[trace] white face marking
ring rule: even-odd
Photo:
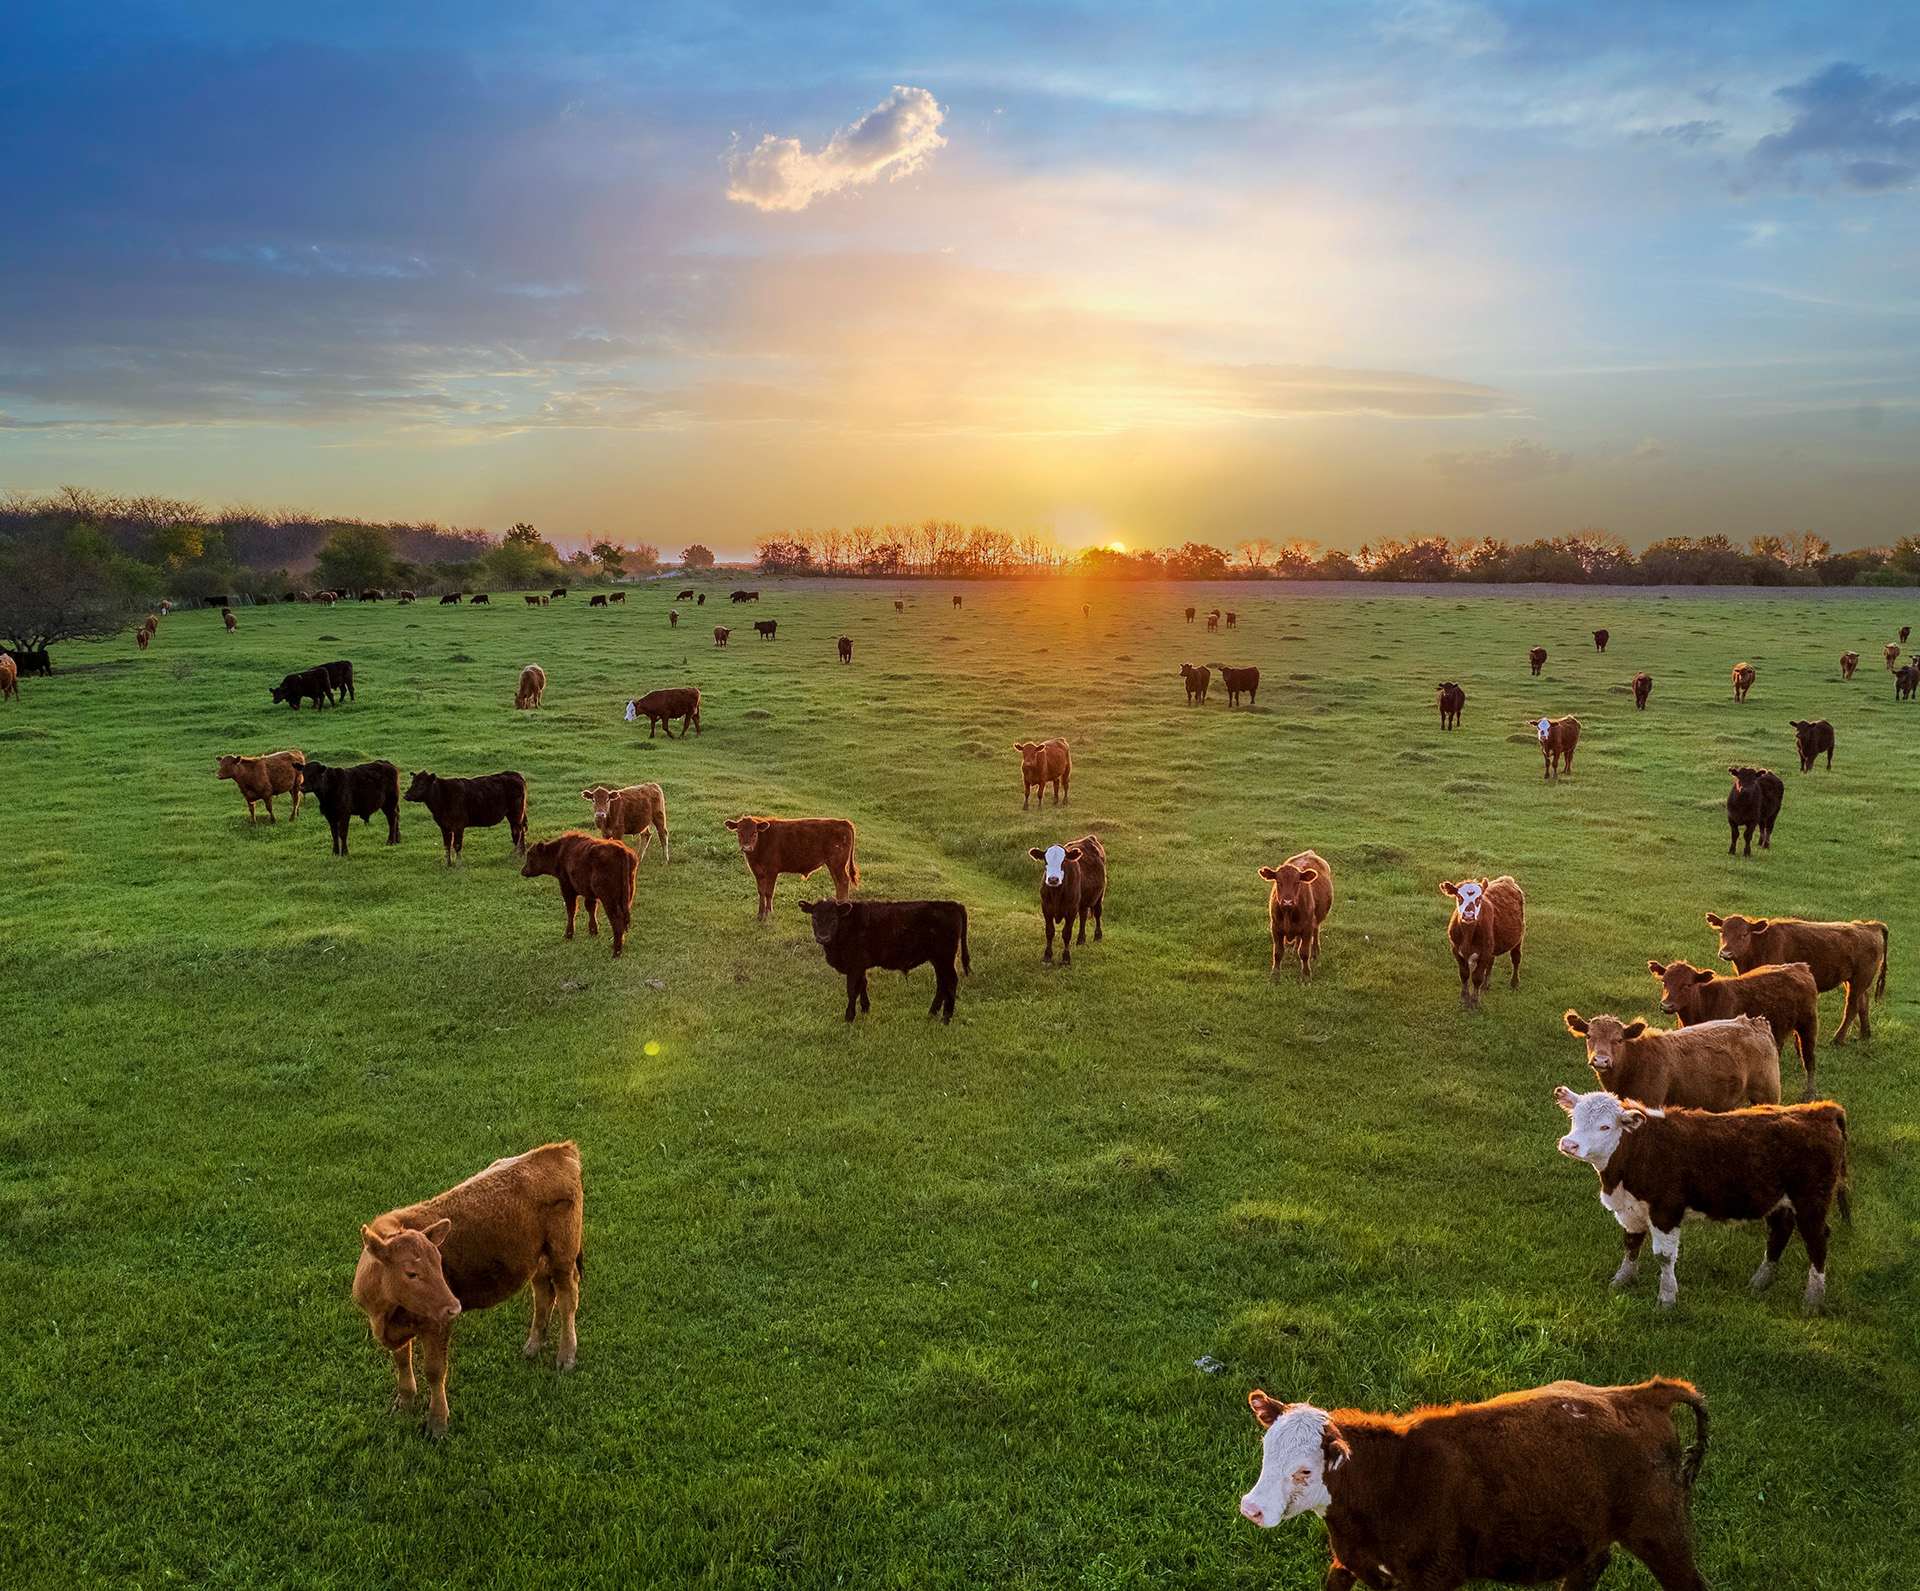
[[[1551,727],[1551,719],[1542,718],[1537,725],[1538,736],[1543,741],[1548,739]]]
[[[1062,884],[1064,875],[1065,847],[1058,845],[1047,847],[1044,860],[1044,879],[1049,886]]]
[[[1625,1120],[1626,1108],[1618,1098],[1607,1092],[1593,1092],[1577,1096],[1570,1120],[1570,1130],[1557,1142],[1560,1152],[1593,1165],[1598,1170],[1604,1170],[1626,1130]],[[1646,1115],[1659,1115],[1658,1111],[1645,1111]]]
[[[1462,882],[1457,887],[1457,900],[1456,913],[1462,921],[1471,923],[1477,920],[1484,901],[1482,886],[1476,882]]]
[[[1262,1468],[1256,1484],[1241,1500],[1240,1513],[1257,1525],[1268,1529],[1306,1510],[1324,1515],[1332,1500],[1325,1483],[1324,1435],[1328,1419],[1327,1413],[1304,1403],[1289,1407],[1264,1433]]]
[[[631,722],[635,720],[636,716],[636,702],[630,700],[626,707],[625,718],[627,722]]]

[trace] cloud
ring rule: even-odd
[[[1442,479],[1459,484],[1490,487],[1522,484],[1566,472],[1573,467],[1571,455],[1525,439],[1513,438],[1502,448],[1437,452],[1426,457],[1425,465]]]
[[[1799,185],[1803,161],[1829,167],[1844,187],[1857,193],[1881,193],[1913,187],[1920,177],[1920,85],[1866,72],[1853,63],[1837,62],[1800,82],[1776,90],[1776,96],[1797,111],[1787,128],[1759,139],[1746,159],[1754,180],[1777,179],[1792,187]]]
[[[893,180],[920,170],[932,153],[948,142],[939,132],[945,113],[927,90],[896,85],[889,96],[852,126],[839,130],[818,153],[808,153],[798,139],[768,135],[752,150],[737,153],[730,159],[728,197],[767,212],[804,210],[816,197],[850,186],[870,183],[886,172]]]

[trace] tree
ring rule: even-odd
[[[488,554],[484,562],[490,577],[511,589],[541,584],[551,584],[559,573],[557,557],[553,549],[536,536],[533,541],[506,539]]]
[[[716,561],[714,553],[704,545],[696,543],[685,548],[680,555],[682,568],[686,570],[704,570],[712,567]]]
[[[1191,579],[1218,579],[1225,575],[1228,564],[1228,556],[1224,551],[1206,544],[1187,542],[1176,551],[1167,553],[1165,560],[1168,575],[1174,578]]]
[[[95,527],[81,526],[56,535],[34,538],[0,538],[0,638],[15,650],[41,650],[61,641],[107,639],[128,628],[132,613],[158,590],[158,578],[150,567],[119,554]]]
[[[1246,561],[1251,568],[1257,569],[1264,568],[1276,551],[1274,544],[1263,536],[1240,542],[1235,549]]]
[[[758,542],[756,552],[757,565],[762,572],[772,574],[810,572],[814,566],[812,552],[801,539],[768,535]]]
[[[354,524],[338,526],[316,557],[316,576],[328,588],[354,592],[379,587],[389,582],[395,570],[391,542],[387,532],[380,527]]]
[[[515,524],[504,533],[503,544],[538,548],[546,545],[543,539],[532,525],[522,522]]]

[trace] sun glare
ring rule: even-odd
[[[1123,541],[1115,541],[1107,544],[1107,550],[1119,553],[1125,553],[1128,549]]]

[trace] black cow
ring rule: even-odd
[[[1824,752],[1827,759],[1827,770],[1831,770],[1835,741],[1833,726],[1826,720],[1792,721],[1790,725],[1795,729],[1801,772],[1810,772],[1819,755]]]
[[[1763,849],[1770,849],[1770,836],[1783,801],[1784,783],[1779,777],[1768,770],[1747,766],[1739,766],[1728,769],[1736,784],[1727,797],[1727,812],[1730,829],[1729,855],[1733,855],[1741,830],[1745,830],[1745,855],[1750,857],[1756,826]]]
[[[771,640],[776,638],[777,628],[777,621],[755,621],[754,626],[755,633],[763,638]]]
[[[1920,663],[1907,664],[1894,671],[1896,689],[1896,701],[1913,699],[1917,686],[1920,686]]]
[[[696,606],[703,606],[706,599],[706,593],[702,592],[696,597]],[[757,592],[754,599],[757,600]]]
[[[423,770],[415,775],[403,799],[425,804],[441,829],[448,867],[463,854],[464,833],[468,828],[496,826],[504,820],[509,826],[512,845],[523,854],[526,850],[527,792],[525,777],[513,770],[469,778],[445,778]]]
[[[225,608],[231,606],[232,599],[230,594],[217,594],[208,596],[205,600],[205,605],[209,607]]]
[[[439,605],[459,605],[462,600],[460,593],[454,593],[445,595],[439,600]]]
[[[1610,632],[1605,629],[1597,629],[1592,632],[1593,638],[1597,651],[1601,653],[1605,653],[1610,637]]]
[[[1466,699],[1464,691],[1456,682],[1444,682],[1437,686],[1439,712],[1443,731],[1458,727]]]
[[[1237,705],[1239,695],[1244,692],[1248,697],[1250,707],[1254,705],[1259,684],[1259,671],[1258,667],[1236,668],[1217,663],[1211,666],[1218,670],[1223,685],[1228,692],[1230,708]]]
[[[851,664],[853,651],[853,638],[844,635],[837,638],[837,647],[839,659],[842,663]]]
[[[273,704],[285,703],[297,712],[304,698],[311,698],[317,711],[334,701],[328,668],[323,665],[285,676],[281,682],[269,691]]]
[[[472,596],[469,601],[469,605],[490,605],[490,596],[486,593],[480,593]]]
[[[937,990],[928,1015],[944,1010],[944,1021],[951,1023],[958,985],[955,963],[956,949],[963,969],[971,974],[967,909],[956,901],[848,902],[822,901],[800,902],[800,909],[811,916],[814,934],[830,967],[845,974],[847,985],[846,1022],[854,1022],[856,1002],[862,1010],[869,1010],[867,972],[874,967],[907,973],[923,963],[933,964]]]
[[[554,588],[550,593],[551,599],[559,599],[567,597],[568,593],[568,588]]]
[[[388,845],[400,843],[398,815],[400,798],[399,770],[392,762],[381,760],[348,767],[331,767],[309,760],[302,769],[302,787],[317,800],[331,830],[333,855],[347,857],[350,821],[356,815],[366,822],[375,811],[385,812],[388,822]]]
[[[730,600],[735,603],[760,600],[758,590],[747,590],[743,589],[734,591],[730,595]]]
[[[589,603],[589,608],[603,608],[607,606],[607,597],[602,594],[598,594],[591,597]]]
[[[336,696],[345,699],[355,699],[355,677],[353,664],[347,660],[337,660],[318,666],[326,671],[329,684]]]
[[[696,595],[694,589],[690,588],[678,593],[675,599],[676,602],[693,598]]]
[[[52,673],[49,650],[45,649],[36,650],[0,648],[0,652],[14,660],[19,676],[39,675],[51,678]]]

